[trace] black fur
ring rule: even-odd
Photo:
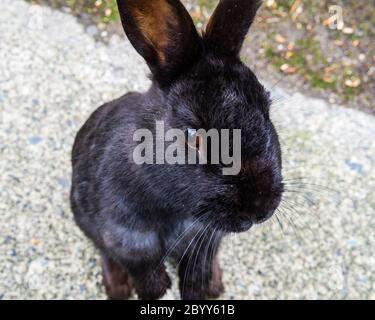
[[[233,24],[238,30],[220,30],[214,41],[223,40],[223,46],[233,33],[238,34],[237,43],[224,53],[211,43],[216,27],[210,30],[210,41],[206,42],[205,37],[189,37],[196,54],[187,58],[187,65],[181,65],[181,51],[177,50],[175,38],[168,58],[167,69],[162,66],[143,49],[139,50],[151,67],[155,81],[147,93],[130,93],[99,108],[90,118],[78,133],[73,150],[73,182],[71,194],[71,205],[78,225],[100,250],[103,256],[106,287],[111,298],[126,298],[130,293],[130,285],[134,286],[140,297],[144,299],[156,299],[161,297],[171,284],[164,268],[163,258],[167,255],[179,262],[180,288],[183,299],[202,299],[220,294],[222,290],[221,273],[215,256],[222,237],[227,232],[238,232],[247,230],[254,223],[261,223],[272,215],[279,204],[283,190],[281,171],[281,155],[278,137],[269,117],[270,100],[268,94],[252,72],[238,58],[238,50],[259,6],[259,1],[222,0],[213,19],[220,16],[220,22],[229,25],[231,21],[225,22],[225,13],[220,11],[236,5],[248,10],[250,14],[228,15],[227,19],[245,19],[242,23]],[[238,176],[223,176],[219,165],[135,165],[132,158],[134,148],[133,133],[136,129],[145,128],[155,131],[155,120],[164,120],[166,128],[241,129],[242,133],[242,170]],[[127,29],[127,19],[123,19],[123,24],[133,45],[139,48],[142,40],[135,24]],[[180,21],[190,24],[192,20],[186,21],[186,12],[181,10],[181,4],[176,0],[165,0],[168,4],[180,8],[175,12],[185,17]],[[119,7],[123,17],[128,17],[127,4],[134,1],[119,0]],[[120,275],[123,280],[116,287]],[[190,33],[190,27],[181,29]],[[214,20],[211,25],[218,26]]]
[[[204,38],[207,45],[217,52],[229,55],[238,55],[239,53],[246,35],[256,16],[257,11],[261,5],[262,1],[258,0],[225,0],[220,2],[208,24],[208,26]]]

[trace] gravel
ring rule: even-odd
[[[149,84],[146,66],[125,39],[114,36],[107,46],[92,39],[93,29],[88,34],[72,16],[43,7],[30,5],[20,0],[0,0],[0,152],[0,299],[105,299],[101,281],[100,262],[96,251],[73,222],[68,199],[70,183],[70,151],[76,132],[94,109],[101,104],[117,97],[130,90],[145,90]],[[375,299],[375,117],[298,94],[292,96],[273,88],[276,99],[273,114],[283,142],[286,180],[305,176],[306,180],[290,180],[289,192],[279,215],[280,225],[277,218],[244,234],[229,236],[222,247],[221,252],[226,288],[223,298],[250,299]],[[176,283],[166,298],[177,298]]]

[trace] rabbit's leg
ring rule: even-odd
[[[107,295],[109,299],[118,300],[123,300],[128,299],[131,295],[133,286],[132,281],[129,275],[126,271],[122,266],[111,259],[104,256],[102,258],[103,280]]]
[[[157,300],[164,296],[166,292],[171,286],[171,281],[167,273],[164,265],[160,263],[161,257],[159,260],[149,259],[140,253],[138,253],[138,257],[118,256],[118,261],[121,261],[121,267],[111,261],[111,264],[107,265],[108,274],[111,276],[106,278],[113,281],[105,283],[107,289],[107,285],[110,290],[106,289],[110,298],[121,299],[123,298],[122,293],[126,293],[128,292],[123,290],[129,290],[128,295],[130,295],[130,291],[133,287],[141,300]],[[123,282],[121,276],[126,275],[127,283]],[[117,297],[117,293],[120,293],[120,297]]]
[[[200,238],[190,245],[191,249],[187,251],[180,261],[178,273],[179,273],[181,298],[184,300],[198,300],[205,299],[209,297],[217,297],[221,292],[221,272],[216,258],[216,254],[220,239],[211,236],[212,233]]]
[[[171,281],[167,273],[164,265],[157,267],[159,263],[149,261],[145,261],[141,264],[137,265],[133,265],[128,267],[137,293],[139,298],[143,300],[156,300],[161,298],[165,295],[167,290],[171,287]]]
[[[151,300],[155,300],[161,298],[171,286],[171,282],[164,265],[161,262],[162,258],[165,253],[161,244],[159,234],[151,230],[142,231],[134,228],[130,228],[117,223],[111,223],[102,232],[102,251],[107,253],[121,264],[121,265],[129,274],[135,289],[140,299]]]
[[[222,274],[223,274],[219,261],[217,254],[213,259],[211,265],[212,270],[211,271],[211,278],[209,282],[208,293],[208,297],[211,298],[216,299],[214,298],[219,298],[220,296],[224,291],[224,286],[222,280]]]

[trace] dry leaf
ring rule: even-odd
[[[345,85],[352,88],[357,88],[361,84],[361,80],[358,78],[352,77],[354,78],[348,79],[345,81]]]
[[[275,36],[275,41],[279,43],[285,43],[286,41],[286,40],[282,35],[278,34]]]
[[[283,64],[282,66],[281,64],[280,70],[283,71],[285,71],[288,67],[289,69],[289,64]]]
[[[359,44],[359,40],[353,40],[352,43],[354,47],[357,47]]]
[[[334,77],[331,75],[329,75],[325,74],[322,79],[323,79],[324,82],[329,83],[333,83],[334,81]]]
[[[340,66],[337,64],[333,64],[329,66],[324,68],[324,74],[322,78],[324,82],[329,83],[333,83],[335,80],[335,78],[333,74],[332,73]]]
[[[332,16],[328,18],[323,21],[322,24],[323,26],[327,26],[336,21],[336,16]]]
[[[296,73],[296,68],[291,66],[288,64],[283,64],[280,68],[281,71],[287,74],[292,74]]]
[[[334,44],[338,46],[341,46],[345,43],[341,40],[336,40],[335,39]]]
[[[286,55],[285,55],[287,59],[290,59],[294,54],[295,53],[291,51],[287,51]]]
[[[299,15],[303,12],[303,6],[301,5],[299,6],[298,6],[296,10],[292,15],[292,20],[296,20]]]
[[[290,14],[291,13],[295,12],[300,5],[301,4],[301,0],[296,0],[293,4],[290,10]]]

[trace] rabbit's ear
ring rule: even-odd
[[[143,56],[153,73],[156,80],[163,83],[171,81],[176,75],[189,65],[199,52],[201,39],[188,12],[179,0],[117,0],[122,23],[125,31],[130,41],[139,54]]]
[[[204,38],[209,47],[224,54],[237,56],[239,53],[246,36],[255,18],[257,12],[262,3],[262,0],[220,0],[220,2],[209,21],[205,33]]]

